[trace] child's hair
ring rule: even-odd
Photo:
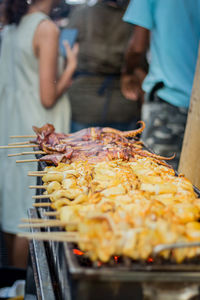
[[[26,13],[28,9],[29,5],[27,1],[28,0],[5,0],[4,11],[4,19],[6,24],[19,24],[19,23],[21,19]],[[33,0],[32,2],[34,2]]]

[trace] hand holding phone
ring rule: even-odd
[[[67,54],[67,67],[68,69],[72,69],[75,70],[77,66],[78,60],[77,56],[78,56],[79,49],[79,45],[77,43],[72,47],[74,48],[71,48],[68,42],[64,41],[63,43],[66,50],[65,50]]]
[[[74,44],[76,41],[78,34],[78,30],[74,28],[72,29],[71,29],[65,28],[67,29],[62,29],[60,33],[59,44],[59,49],[62,56],[67,57],[66,48],[66,46],[64,44],[65,41],[68,42],[69,45],[71,49],[73,48]]]

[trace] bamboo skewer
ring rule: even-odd
[[[9,145],[5,146],[0,146],[0,149],[5,149],[20,148],[28,148],[32,147],[30,148],[38,147],[38,144],[32,144],[28,145],[15,145],[7,146]]]
[[[34,173],[41,174],[47,174],[47,171],[42,170],[38,171],[40,170],[36,171],[29,171],[29,173],[33,173],[36,174]]]
[[[31,142],[29,141],[24,141],[26,142],[21,142],[9,143],[8,146],[17,145],[24,145],[31,144]]]
[[[28,176],[36,176],[40,177],[46,175],[47,173],[50,174],[63,174],[63,172],[58,172],[48,171],[50,172],[44,171],[30,171],[29,173],[28,171]]]
[[[51,194],[46,194],[48,195],[36,195],[32,196],[32,199],[45,199],[50,197],[54,195]]]
[[[38,224],[36,225],[41,224],[39,225],[44,224],[50,224],[49,226],[57,224],[57,225],[61,225],[61,227],[64,223],[64,227],[65,226],[70,223],[70,224],[74,223],[72,224],[77,224],[77,221],[76,223],[74,222],[64,222],[58,219],[45,219],[37,218],[25,219],[26,218],[22,219],[21,220],[22,223],[28,223],[26,224],[20,224],[20,226],[23,225],[31,225],[29,224],[33,225]]]
[[[46,187],[42,185],[38,185],[34,186],[29,186],[29,189],[46,189]]]
[[[38,162],[41,160],[37,159],[29,159],[25,160],[16,160],[16,163],[21,163],[34,162]]]
[[[22,217],[21,222],[26,223],[30,223],[30,222],[34,223],[38,223],[47,222],[50,220],[48,219],[34,218],[23,218]]]
[[[59,220],[50,220],[47,222],[37,223],[33,223],[21,224],[17,227],[22,228],[37,228],[54,227],[64,227],[68,225],[77,225],[74,223],[69,223],[63,222]]]
[[[69,237],[78,237],[78,232],[73,232],[59,231],[55,232],[56,231],[52,232],[41,232],[33,233],[29,232],[19,233],[20,235],[23,234],[21,235],[32,236],[37,235],[42,237],[43,236],[48,236],[49,239],[52,235],[53,238],[54,236],[59,238],[60,237],[64,237],[68,238]]]
[[[31,151],[29,152],[24,152],[13,154],[8,154],[8,157],[16,156],[29,155],[42,154],[46,154],[46,152],[42,151]]]
[[[61,174],[65,173],[61,171],[60,172],[56,171],[47,171],[49,172],[45,171],[30,171],[29,173],[28,171],[28,176],[36,176],[40,177],[42,174],[42,176],[48,174],[46,173],[51,174]]]
[[[36,232],[38,233],[25,232],[20,234],[24,234],[28,236],[37,235],[42,237],[43,236],[47,236],[48,238],[51,237],[49,238],[56,236],[54,237],[61,238],[70,238],[74,237],[75,238],[79,238],[79,233],[77,232],[67,232],[63,230],[64,231],[60,231],[44,232]]]
[[[37,174],[31,173],[33,174],[28,174],[28,176],[35,177],[42,177],[46,174]]]
[[[10,138],[37,138],[37,136],[35,135],[18,135],[14,136],[10,136]]]
[[[42,202],[38,203],[33,203],[33,207],[49,207],[53,204],[50,202]]]
[[[87,239],[79,238],[78,233],[76,233],[71,234],[64,232],[57,232],[45,233],[41,232],[37,233],[29,233],[23,232],[25,233],[19,233],[18,236],[27,238],[28,239],[34,239],[46,241],[50,241],[67,242],[91,242]]]
[[[45,171],[30,171],[29,173],[28,171],[28,176],[38,177],[42,177],[48,173]]]
[[[60,214],[60,212],[56,211],[53,211],[49,212],[44,212],[43,215],[46,216],[59,216]]]
[[[22,155],[26,155],[37,154],[46,154],[46,152],[44,151],[31,151],[33,152],[29,151],[31,152],[22,152]]]

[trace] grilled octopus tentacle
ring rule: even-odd
[[[103,133],[111,133],[116,134],[122,136],[123,136],[123,132],[119,130],[109,127],[104,127],[102,130]]]
[[[137,135],[142,133],[145,128],[145,123],[143,121],[139,121],[137,122],[143,125],[139,128],[140,129],[128,131],[122,132],[122,135],[125,137],[135,137]]]
[[[169,169],[173,169],[173,167],[167,163],[161,160],[155,159],[153,160],[160,165],[162,165],[168,167]]]
[[[162,156],[149,152],[145,150],[137,149],[133,149],[133,153],[138,154],[142,156],[150,157],[154,158],[158,160],[171,160],[175,158],[175,154],[174,154],[170,157],[166,157]]]
[[[124,132],[113,128],[107,127],[103,128],[102,131],[104,133],[111,133],[119,135],[123,137],[134,137],[139,134],[142,133],[145,128],[145,123],[143,121],[139,121],[137,122],[143,124],[141,125],[143,126],[136,130],[126,131],[124,131]]]

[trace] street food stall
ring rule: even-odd
[[[33,208],[29,210],[29,218],[22,221],[21,227],[29,227],[31,232],[21,234],[31,240],[30,245],[30,263],[28,269],[27,294],[34,281],[36,295],[38,299],[120,299],[166,299],[170,296],[181,300],[184,294],[185,299],[198,299],[199,295],[199,279],[200,273],[199,256],[200,252],[199,241],[199,221],[200,211],[199,190],[193,188],[192,183],[181,174],[179,176],[164,160],[173,158],[166,158],[153,154],[145,148],[142,142],[137,139],[137,135],[144,130],[145,124],[141,121],[141,127],[137,130],[129,132],[123,132],[109,128],[88,128],[72,134],[64,134],[56,133],[53,125],[47,124],[41,128],[33,127],[36,135],[27,146],[35,148],[36,159],[30,160],[17,160],[17,163],[27,163],[32,160],[38,163],[38,171],[30,171],[28,175],[37,178],[37,184],[29,187],[36,189],[35,203]],[[15,147],[26,146],[22,144]]]

